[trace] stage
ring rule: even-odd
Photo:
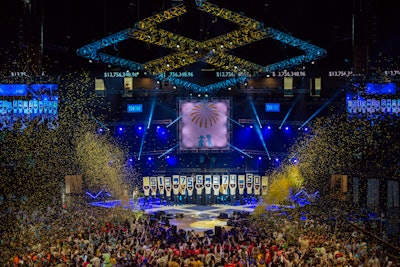
[[[144,206],[142,198],[135,202],[131,198],[129,201],[129,205],[122,206],[122,200],[110,200],[98,202],[91,202],[90,205],[98,207],[109,208],[121,207],[135,211],[142,211],[148,214],[168,219],[169,224],[177,226],[178,229],[189,231],[193,231],[201,233],[208,230],[214,230],[216,226],[225,227],[231,227],[228,223],[229,219],[240,216],[240,214],[247,214],[251,215],[258,203],[256,202],[252,202],[241,205],[231,205],[215,204],[207,206],[201,206],[192,204],[176,205],[166,205],[159,201],[154,201]],[[268,209],[279,209],[279,206],[269,206]]]

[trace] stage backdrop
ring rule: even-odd
[[[185,151],[197,151],[228,150],[229,148],[229,124],[228,119],[230,111],[229,110],[229,100],[204,100],[200,101],[188,100],[179,100],[179,109],[181,119],[179,125],[180,131],[180,150]]]

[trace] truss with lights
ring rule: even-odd
[[[158,28],[159,24],[168,20],[179,17],[187,12],[185,5],[179,5],[149,17],[136,23],[134,28],[129,28],[82,47],[76,51],[79,56],[125,68],[130,71],[145,71],[153,78],[159,80],[163,79],[177,86],[181,86],[189,90],[202,93],[216,91],[242,82],[250,76],[256,76],[262,74],[267,74],[280,70],[289,69],[325,56],[326,50],[269,27],[265,28],[263,23],[201,0],[197,5],[198,10],[232,22],[238,25],[239,29],[233,31],[202,42]],[[259,41],[267,38],[271,38],[280,42],[296,48],[304,52],[302,55],[287,59],[265,66],[258,65],[245,59],[234,56],[228,53],[233,49]],[[113,56],[100,52],[104,48],[124,41],[131,38],[150,44],[161,46],[172,50],[170,54],[141,64],[134,61]],[[205,62],[218,68],[235,72],[238,76],[211,85],[203,86],[173,77],[166,76],[168,72],[197,62]]]

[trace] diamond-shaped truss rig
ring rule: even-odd
[[[121,67],[133,72],[144,71],[153,78],[159,80],[165,80],[172,84],[196,92],[203,93],[214,92],[243,82],[249,77],[251,72],[252,77],[262,74],[267,74],[277,71],[293,68],[300,65],[326,56],[326,50],[270,27],[264,27],[263,23],[226,9],[217,6],[207,2],[200,1],[196,3],[198,10],[232,22],[238,25],[238,29],[202,42],[158,28],[159,24],[185,14],[187,10],[184,5],[179,5],[137,22],[133,28],[129,28],[121,31],[82,47],[77,50],[78,55],[86,58]],[[264,66],[260,65],[227,53],[234,49],[266,38],[270,38],[285,44],[301,50],[304,54]],[[129,37],[150,44],[156,45],[170,49],[171,53],[167,55],[141,64],[134,61],[100,52],[105,48],[119,43],[129,39]],[[168,72],[197,62],[204,62],[210,64],[219,69],[231,71],[237,74],[234,78],[227,79],[216,83],[203,86],[181,79],[167,75]]]

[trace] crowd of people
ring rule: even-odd
[[[82,205],[72,207],[39,209],[29,212],[15,212],[12,231],[4,231],[0,237],[0,265],[6,267],[30,266],[39,267],[43,266],[72,267],[192,267],[292,267],[319,266],[324,267],[351,266],[380,267],[399,266],[393,251],[387,251],[384,245],[374,241],[353,227],[335,224],[328,220],[314,216],[301,217],[297,210],[267,212],[252,216],[244,224],[222,227],[221,231],[210,231],[200,232],[182,229],[177,225],[162,223],[149,214],[119,207],[108,209]]]

